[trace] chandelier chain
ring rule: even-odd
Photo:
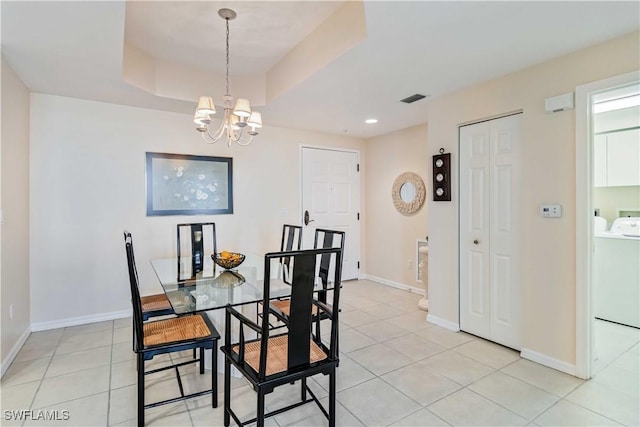
[[[228,95],[230,94],[229,87],[229,33],[230,35],[229,28],[229,19],[225,19],[226,23],[226,94]]]

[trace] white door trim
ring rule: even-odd
[[[593,205],[592,194],[593,182],[592,157],[593,149],[591,112],[592,96],[596,94],[619,86],[623,86],[640,80],[640,70],[575,87],[576,108],[575,112],[576,128],[576,275],[576,352],[575,373],[578,378],[589,379],[592,374],[592,341],[593,337],[592,324],[592,289],[591,276],[593,237],[593,227],[592,223]]]

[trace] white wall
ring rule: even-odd
[[[430,104],[428,140],[438,142],[429,146],[430,154],[435,154],[441,145],[452,154],[452,203],[429,203],[430,257],[429,269],[430,315],[453,324],[458,324],[458,190],[458,126],[463,123],[475,121],[523,109],[523,169],[522,218],[523,232],[521,241],[523,258],[523,347],[530,353],[542,354],[557,365],[569,368],[575,364],[576,311],[575,180],[575,113],[571,111],[549,114],[544,112],[544,98],[573,91],[579,85],[636,70],[640,61],[639,33],[635,33],[433,100]],[[563,207],[563,217],[559,219],[543,219],[537,214],[540,203],[560,203]]]
[[[426,201],[422,209],[413,216],[405,216],[396,211],[392,199],[392,187],[396,177],[405,172],[414,172],[422,178],[427,189],[427,199],[431,197],[431,185],[428,172],[430,157],[427,142],[427,125],[420,125],[367,140],[365,163],[367,167],[365,177],[367,185],[366,201],[367,259],[367,275],[371,278],[418,288],[422,290],[422,284],[416,283],[415,265],[416,261],[416,240],[426,238],[428,228],[428,210]],[[409,259],[414,264],[409,268]]]
[[[142,294],[162,292],[147,260],[152,258],[173,256],[175,252],[175,224],[182,222],[216,221],[219,249],[262,252],[279,248],[282,222],[299,223],[299,145],[304,144],[364,150],[364,142],[356,138],[270,127],[265,116],[266,126],[250,147],[205,144],[193,127],[192,118],[187,115],[32,93],[31,124],[31,318],[34,329],[44,329],[96,319],[96,316],[115,317],[131,309],[122,232],[126,228],[133,234]],[[159,152],[233,157],[234,177],[234,215],[147,217],[145,201],[145,152]],[[288,213],[281,217],[281,209]]]
[[[0,207],[2,214],[0,225],[1,246],[0,253],[0,272],[1,350],[2,372],[3,374],[29,333],[30,314],[29,309],[29,170],[29,91],[2,57],[1,141],[0,146],[1,165],[0,170]],[[13,320],[9,315],[9,306],[13,306]]]

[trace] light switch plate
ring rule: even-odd
[[[559,204],[544,204],[540,206],[540,215],[544,218],[558,218],[562,216],[562,206]]]

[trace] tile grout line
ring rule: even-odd
[[[106,422],[106,426],[110,426],[110,418],[112,386],[113,368],[113,353],[114,349],[113,346],[114,342],[115,326],[115,321],[112,321],[112,338],[111,343],[110,360],[109,379],[108,383],[109,385],[107,397],[107,407]]]

